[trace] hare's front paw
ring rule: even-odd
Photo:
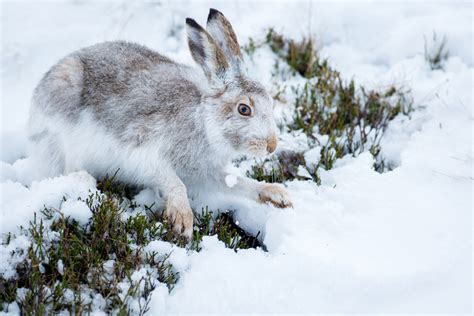
[[[267,203],[269,202],[276,207],[281,208],[288,208],[293,206],[288,193],[282,185],[278,184],[262,184],[260,189],[258,198],[261,203]]]
[[[193,213],[190,207],[186,194],[171,194],[168,198],[165,213],[165,217],[171,222],[173,227],[173,231],[178,235],[186,237],[188,239],[192,239],[193,225]]]

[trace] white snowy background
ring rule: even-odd
[[[470,2],[296,2],[203,2],[163,1],[152,3],[135,1],[113,2],[12,2],[1,3],[1,76],[0,233],[15,232],[19,225],[25,225],[43,205],[58,207],[63,196],[78,197],[95,188],[95,180],[83,172],[32,182],[28,182],[26,123],[31,93],[43,74],[61,57],[81,47],[107,40],[124,39],[144,44],[179,61],[192,64],[185,37],[184,19],[189,16],[204,24],[210,7],[221,10],[233,24],[241,44],[245,44],[249,38],[262,39],[268,26],[296,39],[311,34],[316,38],[318,49],[343,76],[371,88],[379,88],[394,84],[411,88],[415,109],[410,119],[405,118],[392,121],[382,143],[385,156],[397,165],[393,171],[381,174],[372,169],[372,155],[365,153],[356,158],[346,157],[338,162],[334,169],[323,175],[323,184],[319,186],[312,182],[294,181],[288,184],[295,210],[281,210],[240,201],[238,197],[206,202],[222,207],[240,205],[239,220],[249,232],[263,231],[268,252],[252,249],[235,252],[213,237],[205,238],[202,251],[192,253],[163,242],[152,242],[148,247],[163,251],[172,251],[170,260],[180,273],[180,280],[170,295],[164,285],[153,292],[150,313],[204,313],[331,312],[471,313],[472,294],[473,98],[473,6]],[[434,31],[439,37],[446,36],[450,56],[442,70],[431,70],[424,58],[424,38],[430,41]],[[253,75],[270,88],[272,62],[269,52],[261,51],[247,65]],[[12,273],[7,254],[22,241],[18,240],[15,245],[0,248],[0,273]],[[83,222],[90,215],[76,205],[68,205],[62,209]]]

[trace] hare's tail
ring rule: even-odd
[[[52,177],[64,174],[65,170],[65,156],[58,136],[53,134],[47,130],[45,130],[37,134],[30,135],[29,153],[29,157],[34,167],[34,174],[31,175],[33,180],[46,178],[47,177]]]

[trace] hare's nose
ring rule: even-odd
[[[277,139],[276,135],[274,135],[268,139],[267,142],[267,151],[268,153],[272,153],[276,150],[277,144]]]

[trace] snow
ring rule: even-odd
[[[151,242],[145,247],[145,251],[151,254],[155,252],[159,255],[155,256],[157,260],[162,260],[166,256],[168,256],[168,262],[173,266],[176,271],[180,273],[184,273],[188,267],[188,258],[186,250],[183,248],[178,247],[167,242],[156,240]]]
[[[22,249],[26,249],[30,246],[30,242],[26,236],[19,236],[16,238],[6,246],[0,247],[0,258],[2,258],[2,265],[0,265],[0,274],[6,278],[10,278],[15,277],[17,273],[15,267],[19,263],[23,261],[27,255],[25,252],[19,251]],[[11,256],[12,252],[15,255]],[[2,235],[4,232],[2,229]]]
[[[315,166],[319,162],[320,156],[321,147],[319,146],[317,146],[305,152],[304,156],[307,167],[311,168],[311,166]]]
[[[312,177],[311,175],[305,167],[301,165],[298,166],[297,175],[300,177],[308,179],[312,179]]]
[[[222,10],[233,24],[242,45],[250,36],[255,39],[263,38],[265,28],[270,26],[297,39],[312,32],[322,55],[347,78],[372,88],[401,85],[411,90],[416,108],[412,118],[400,117],[392,121],[382,141],[382,153],[396,168],[382,175],[372,170],[373,158],[367,153],[339,160],[331,171],[321,173],[322,186],[306,180],[287,183],[295,209],[281,210],[213,192],[192,202],[198,206],[201,202],[224,209],[237,209],[236,218],[241,226],[251,233],[263,232],[268,252],[257,249],[232,251],[214,237],[204,237],[202,252],[191,252],[162,241],[152,241],[145,250],[170,255],[169,260],[181,276],[171,294],[162,283],[153,292],[150,314],[207,313],[338,313],[349,312],[370,313],[470,313],[472,298],[472,233],[473,99],[472,2],[413,3],[321,2],[283,2],[141,3],[97,3],[72,1],[65,3],[2,3],[2,26],[0,210],[0,233],[17,232],[20,225],[24,226],[45,206],[57,209],[83,223],[90,215],[81,201],[97,188],[95,180],[84,171],[49,179],[32,180],[35,169],[28,165],[25,127],[32,90],[44,72],[60,57],[80,47],[104,40],[125,39],[145,44],[180,61],[191,63],[182,27],[185,16],[191,16],[203,24],[210,6]],[[430,42],[434,30],[440,39],[445,34],[450,55],[442,70],[431,70],[423,57],[424,37]],[[304,149],[308,166],[318,163],[320,147],[309,150],[305,133],[283,133],[277,150]],[[248,70],[270,87],[273,62],[270,50],[260,50],[247,62]],[[7,277],[16,274],[12,267],[22,256],[9,257],[11,250],[24,247],[29,242],[20,236],[9,245],[0,247],[0,273]],[[156,201],[150,189],[144,189],[135,199],[140,204]],[[96,297],[93,304],[98,309],[106,305],[103,297]],[[277,103],[277,112],[284,118],[285,110]],[[18,305],[12,304],[9,312],[18,313]],[[234,184],[230,176],[227,186]]]
[[[226,185],[230,188],[234,187],[237,184],[238,180],[237,182],[237,177],[234,175],[233,175],[230,174],[225,177],[225,181]]]
[[[76,200],[79,198],[85,200],[95,189],[96,180],[84,171],[80,171],[64,176],[45,179],[41,181],[33,181],[28,187],[19,182],[14,182],[10,180],[0,183],[0,191],[1,195],[0,208],[0,213],[2,221],[2,232],[14,232],[19,225],[23,225],[25,227],[32,218],[34,212],[42,211],[45,207],[59,209],[63,203],[63,198],[67,198],[71,200]],[[67,212],[71,212],[71,215],[79,215],[77,220],[83,220],[87,214],[80,214],[77,209],[77,204],[75,209],[70,207],[73,202],[65,202]]]
[[[81,200],[73,200],[69,199],[69,200],[64,201],[61,208],[62,213],[67,217],[68,216],[77,220],[79,224],[83,224],[82,225],[86,224],[92,215],[92,214],[89,208],[85,202]]]
[[[64,275],[64,265],[62,260],[60,259],[57,263],[57,268],[58,272],[62,275]]]

